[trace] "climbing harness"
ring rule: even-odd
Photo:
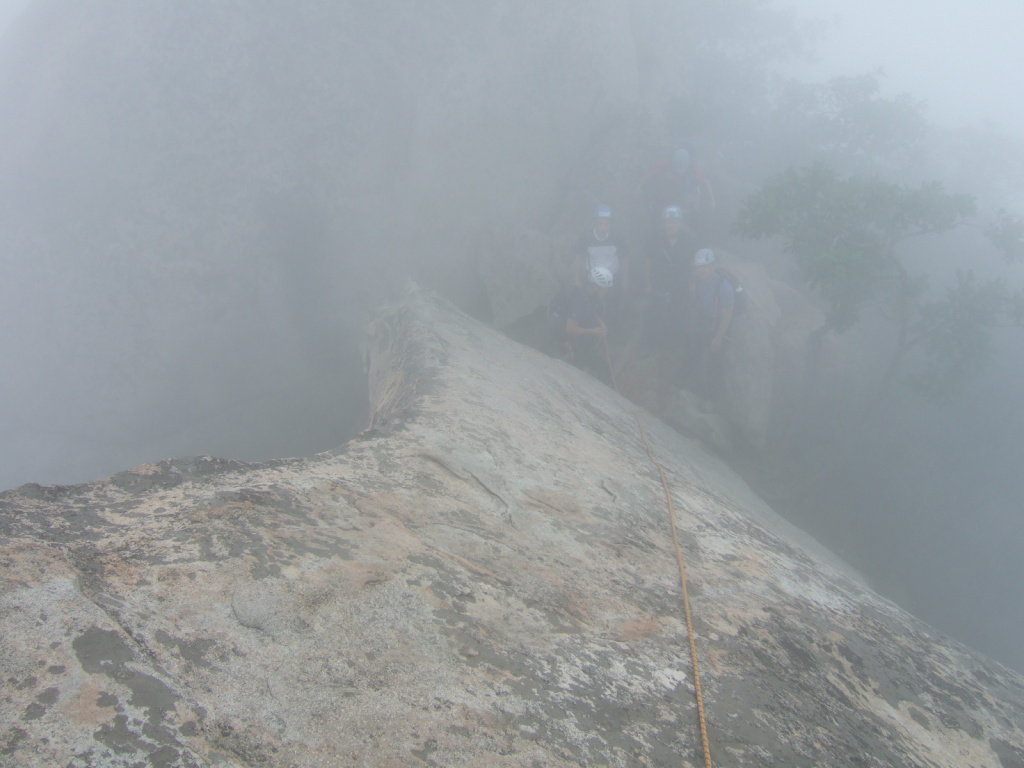
[[[640,419],[638,411],[633,411],[633,416],[649,459],[657,469],[663,488],[680,579],[687,633],[688,637],[700,734],[705,768],[712,768],[709,742],[703,702],[703,698],[687,583],[686,572],[678,537],[673,503],[664,468],[655,457]],[[605,356],[615,391],[619,392],[611,365],[607,339],[603,339],[603,344]]]

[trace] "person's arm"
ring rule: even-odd
[[[730,305],[722,308],[720,317],[715,334],[711,341],[710,345],[712,350],[717,352],[721,347],[723,340],[727,335],[731,322],[734,309],[734,305]]]

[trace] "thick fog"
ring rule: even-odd
[[[481,319],[501,325],[518,319],[514,308],[554,291],[568,268],[562,257],[597,202],[612,205],[630,236],[642,236],[637,191],[646,164],[682,137],[693,141],[720,200],[709,225],[722,245],[804,291],[777,243],[742,240],[730,229],[740,204],[772,174],[803,160],[804,136],[772,110],[765,88],[785,76],[812,82],[881,71],[881,97],[910,92],[931,125],[915,156],[870,167],[911,186],[929,178],[977,197],[980,210],[1024,206],[1024,117],[1014,81],[1024,62],[1014,36],[1024,25],[1024,6],[991,0],[936,9],[925,3],[740,2],[720,10],[713,4],[668,2],[439,2],[423,9],[398,2],[271,2],[245,9],[195,0],[143,4],[104,0],[0,2],[0,340],[5,368],[0,416],[0,486],[82,482],[171,456],[206,454],[253,461],[337,448],[367,425],[367,404],[360,346],[365,321],[410,278],[436,289]],[[774,505],[860,569],[877,589],[935,626],[1024,670],[1022,576],[1024,473],[1024,330],[1000,328],[991,367],[946,406],[902,395],[865,420],[856,409],[873,371],[837,366],[828,388],[806,401],[783,449],[797,471],[775,482],[762,465],[749,470]],[[907,257],[938,297],[962,267],[1024,286],[1024,265],[1002,261],[976,229],[920,243]],[[501,270],[530,263],[544,265],[519,294],[501,287],[523,277]],[[868,167],[862,150],[839,161],[854,169]],[[858,342],[835,340],[837,354],[851,355]],[[870,317],[853,339],[875,339]]]
[[[1024,52],[1020,45],[1020,31],[1024,26],[1024,5],[1008,0],[985,0],[975,3],[945,3],[940,6],[919,2],[889,2],[870,0],[854,4],[813,0],[793,0],[792,5],[809,17],[820,20],[823,44],[816,46],[814,61],[803,61],[796,67],[803,76],[815,78],[880,69],[884,72],[888,91],[907,91],[927,101],[929,118],[950,128],[991,121],[1018,135],[1024,130],[1024,106],[1014,92],[1014,80],[1024,64]]]
[[[29,0],[6,0],[0,3],[0,34],[2,34],[28,3]]]
[[[1024,398],[1024,330],[1008,328],[999,334],[997,362],[951,407],[937,408],[916,402],[877,433],[849,431],[846,450],[826,461],[819,492],[799,516],[801,523],[865,569],[883,592],[931,623],[1020,669],[1024,668],[1024,604],[1018,586],[1024,576],[1020,553],[1024,540]],[[1024,129],[1024,105],[1018,97],[1017,75],[1024,67],[1020,30],[1024,28],[1024,5],[1004,0],[939,5],[869,1],[854,4],[796,0],[798,11],[821,21],[822,38],[813,58],[789,65],[802,77],[825,80],[829,75],[880,70],[887,94],[906,92],[925,101],[925,111],[944,138],[934,145],[929,171],[951,187],[967,189],[982,199],[1021,209],[1024,197],[1020,150]],[[995,256],[984,260],[969,242],[959,241],[943,256],[947,277],[958,267],[1000,277],[1019,289],[1024,283],[1024,264],[1009,265]],[[933,286],[942,285],[940,270],[931,274]]]

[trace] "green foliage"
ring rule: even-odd
[[[743,203],[736,222],[736,233],[748,238],[781,237],[784,249],[793,255],[804,279],[830,303],[827,328],[844,332],[855,324],[865,303],[890,289],[903,303],[922,290],[907,274],[895,254],[896,244],[912,236],[952,229],[975,212],[972,196],[947,193],[939,183],[929,183],[913,189],[866,177],[841,178],[837,172],[820,162],[801,169],[790,169],[775,177]]]
[[[923,234],[947,232],[967,222],[977,210],[972,196],[947,192],[937,181],[910,188],[869,177],[846,177],[820,162],[802,169],[790,169],[774,178],[744,202],[736,223],[737,234],[750,238],[779,237],[805,279],[830,305],[823,330],[846,331],[856,323],[860,313],[871,301],[885,299],[891,302],[898,340],[878,396],[889,390],[913,349],[921,352],[918,369],[910,382],[918,392],[945,402],[960,392],[993,355],[990,329],[1003,323],[1024,326],[1024,292],[1011,293],[1002,281],[978,282],[971,272],[957,272],[955,285],[943,298],[922,303],[927,288],[927,277],[910,275],[901,259],[901,242]],[[986,228],[987,235],[1009,260],[1024,259],[1024,219],[1002,211]]]
[[[837,77],[823,83],[784,82],[776,88],[772,136],[778,137],[776,151],[783,158],[800,163],[817,158],[851,171],[870,172],[906,167],[919,158],[928,129],[923,110],[924,102],[904,93],[889,99],[881,96],[879,78],[875,73],[857,76]]]
[[[1005,314],[1011,300],[1004,282],[996,280],[979,283],[971,272],[957,270],[957,283],[942,300],[930,302],[921,307],[915,327],[916,337],[911,343],[922,343],[925,358],[923,371],[910,377],[911,386],[921,393],[938,400],[947,402],[962,392],[966,385],[991,358],[993,353],[989,331]]]
[[[1000,251],[1009,262],[1019,262],[1024,260],[1024,218],[1000,209],[993,220],[986,228],[986,233],[991,241]]]

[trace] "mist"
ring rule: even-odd
[[[889,92],[909,92],[926,101],[929,118],[941,126],[956,129],[968,124],[980,125],[989,122],[1018,136],[1024,128],[1024,110],[1014,93],[1014,79],[1024,60],[1019,44],[1019,31],[1024,23],[1024,8],[1008,0],[988,0],[978,3],[947,4],[940,9],[921,3],[887,3],[876,0],[855,4],[794,0],[790,5],[821,24],[821,44],[816,47],[813,58],[792,65],[804,78],[821,79],[836,74],[881,70]]]
[[[613,206],[632,241],[644,239],[636,192],[645,166],[682,136],[695,142],[720,201],[711,224],[719,245],[766,265],[776,280],[798,282],[776,243],[751,243],[732,234],[731,223],[743,199],[804,151],[777,114],[770,122],[766,82],[795,76],[806,83],[876,72],[884,99],[905,92],[924,102],[928,131],[914,158],[869,169],[912,185],[931,178],[975,196],[984,210],[1024,203],[1024,119],[1010,79],[1024,64],[1011,38],[1024,11],[1006,2],[975,3],[957,13],[916,4],[745,3],[732,13],[679,3],[444,3],[412,11],[400,3],[272,3],[234,11],[195,0],[138,7],[110,0],[0,4],[0,334],[5,370],[0,418],[0,486],[79,483],[173,456],[206,454],[255,461],[333,450],[367,426],[368,408],[360,340],[365,322],[410,279],[437,290],[480,319],[503,324],[496,285],[524,306],[566,278],[565,251],[597,202]],[[903,395],[867,422],[850,405],[869,386],[870,370],[836,364],[818,397],[801,404],[801,424],[787,448],[798,471],[760,487],[776,507],[860,569],[875,588],[927,621],[1002,661],[1024,671],[1020,501],[1024,447],[1024,332],[1010,327],[997,331],[993,364],[952,404],[938,405]],[[939,296],[959,266],[1024,286],[1024,267],[1005,263],[974,231],[919,245],[909,257]],[[855,345],[881,338],[881,309],[855,341],[835,339],[834,360],[850,363]],[[500,277],[499,266],[544,264],[535,274]],[[848,169],[864,169],[860,156],[845,159]]]
[[[826,425],[828,453],[809,461],[816,489],[788,509],[800,524],[864,570],[878,589],[928,622],[1019,669],[1024,668],[1024,603],[1016,586],[1024,575],[1019,554],[1024,538],[1021,516],[1024,482],[1020,469],[1024,448],[1024,333],[1013,327],[999,331],[993,365],[955,403],[942,407],[907,399],[885,414],[883,426],[857,426],[841,421]],[[1017,32],[1024,23],[1024,6],[997,1],[940,8],[914,3],[793,3],[800,13],[819,19],[822,37],[813,57],[788,65],[801,77],[817,80],[855,72],[878,71],[884,94],[908,93],[923,102],[925,115],[933,122],[926,173],[952,188],[968,191],[989,207],[1019,206],[1024,199],[1021,153],[1024,118],[1015,80],[1024,63]],[[929,275],[931,291],[942,291],[956,269],[972,269],[981,277],[997,277],[1018,288],[1024,283],[1024,264],[1007,264],[970,233],[921,247],[916,266]],[[833,418],[826,406],[822,422]]]

